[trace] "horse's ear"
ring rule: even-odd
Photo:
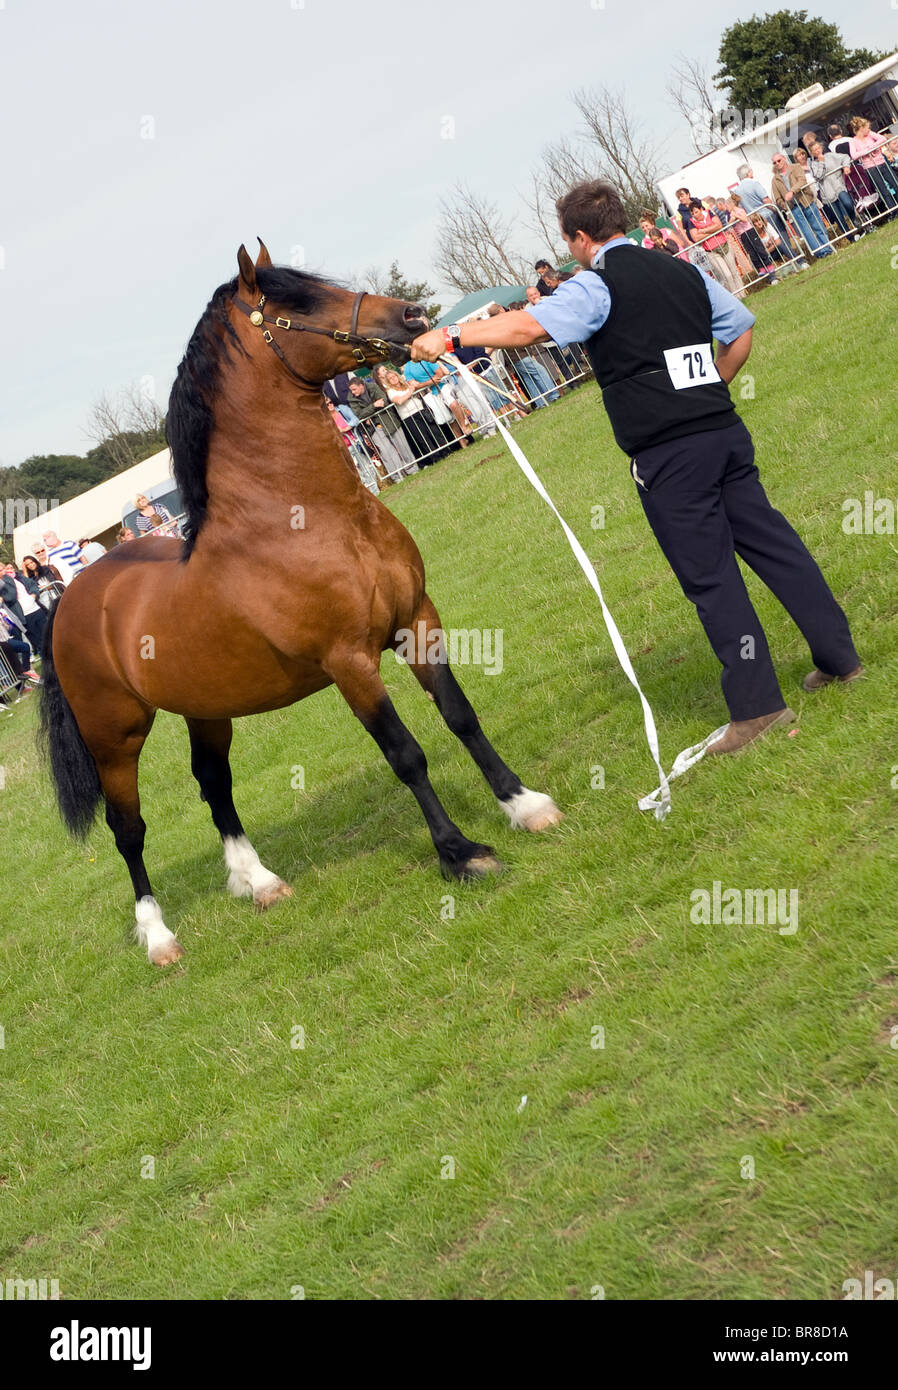
[[[239,274],[239,286],[250,299],[256,298],[258,291],[254,266],[244,245],[240,245],[237,255]]]
[[[255,269],[264,268],[269,268],[273,264],[267,248],[260,238],[257,237],[260,249],[255,264]]]

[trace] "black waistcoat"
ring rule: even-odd
[[[606,323],[583,345],[603,394],[603,401],[618,445],[631,456],[650,446],[688,434],[729,427],[737,418],[727,385],[720,380],[703,380],[705,368],[696,356],[674,351],[674,360],[684,379],[697,383],[677,390],[668,370],[664,352],[712,344],[712,312],[703,277],[693,266],[662,253],[633,246],[618,246],[607,251],[595,267],[610,291],[611,305]]]

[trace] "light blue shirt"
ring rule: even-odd
[[[740,198],[744,212],[750,214],[758,210],[769,197],[768,191],[759,180],[746,178],[740,181],[733,190]]]
[[[557,345],[562,346],[577,342],[584,342],[601,328],[607,320],[611,305],[611,294],[601,275],[584,272],[561,283],[551,296],[544,298],[536,305],[528,305],[527,310]],[[755,324],[755,318],[736,297],[698,267],[693,267],[704,280],[712,311],[712,334],[720,343],[729,344]],[[593,259],[594,266],[604,251],[617,246],[636,246],[626,236],[619,236],[608,242]],[[641,254],[659,254],[654,251]]]
[[[437,365],[425,362],[407,362],[403,369],[403,374],[406,380],[418,382],[432,381],[437,371]],[[432,384],[429,394],[435,395],[439,393],[439,384]]]

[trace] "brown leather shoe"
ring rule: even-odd
[[[791,723],[796,719],[794,713],[788,706],[772,713],[743,721],[732,721],[721,738],[708,746],[707,755],[736,753],[765,734],[775,726]]]
[[[823,672],[816,667],[804,680],[803,687],[806,691],[811,692],[825,687],[837,680],[842,683],[849,683],[861,677],[864,673],[864,665],[859,665],[848,673],[837,677]]]

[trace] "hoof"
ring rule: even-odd
[[[473,857],[461,865],[460,877],[464,879],[485,877],[491,874],[500,874],[505,867],[495,855],[490,854]]]
[[[508,816],[513,827],[536,833],[558,824],[563,819],[563,815],[550,796],[524,788],[521,792],[500,803]]]
[[[444,878],[465,881],[480,879],[492,874],[500,874],[505,867],[488,846],[483,846],[466,860],[451,862],[441,859],[441,870]]]
[[[184,949],[175,939],[170,942],[161,944],[149,952],[149,959],[152,964],[161,967],[171,965],[185,955]]]
[[[272,884],[255,890],[253,894],[254,907],[259,911],[263,911],[280,899],[293,897],[293,888],[282,880],[277,880]]]
[[[536,833],[558,824],[564,819],[563,814],[550,798],[550,806],[535,812],[523,820],[523,826],[528,832]]]

